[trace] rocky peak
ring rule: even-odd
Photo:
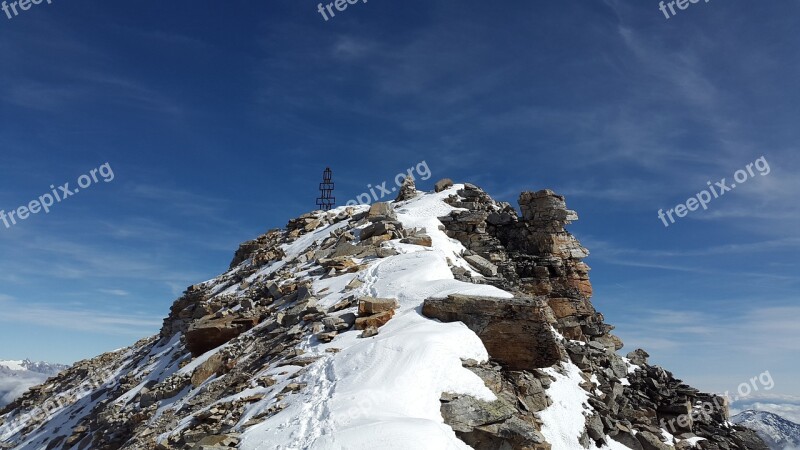
[[[367,448],[381,438],[382,448],[444,448],[466,444],[478,450],[614,448],[661,449],[699,447],[712,450],[763,449],[753,433],[728,425],[724,401],[683,384],[664,369],[649,365],[644,350],[631,351],[627,359],[616,353],[623,345],[592,305],[586,249],[564,228],[577,218],[562,197],[548,190],[520,194],[520,214],[510,204],[496,201],[477,186],[444,180],[436,184],[436,193],[419,193],[411,180],[405,183],[396,202],[311,212],[238,247],[228,271],[215,279],[189,287],[173,304],[159,334],[125,349],[77,364],[7,407],[0,418],[0,444],[19,449],[182,449],[264,448],[264,441],[277,448]],[[694,414],[702,403],[720,405],[711,414]],[[664,422],[681,424],[673,435],[663,434]]]

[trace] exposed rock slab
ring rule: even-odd
[[[511,299],[458,295],[451,295],[443,299],[425,299],[422,312],[425,316],[447,322],[462,321],[480,337],[492,358],[505,365],[511,370],[527,370],[552,366],[562,359],[564,355],[551,328],[554,319],[540,299],[518,297]]]

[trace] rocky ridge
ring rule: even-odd
[[[776,414],[765,411],[746,410],[731,418],[731,422],[748,428],[754,430],[769,446],[770,450],[783,450],[800,448],[800,424],[795,423],[784,418]]]
[[[325,444],[338,430],[330,421],[332,387],[328,385],[342,359],[354,358],[354,348],[371,348],[390,338],[403,323],[473,333],[484,346],[489,358],[462,358],[463,371],[475,375],[492,397],[439,389],[439,414],[463,445],[478,449],[624,448],[641,449],[767,449],[753,432],[730,424],[723,400],[689,387],[663,369],[647,363],[647,353],[639,349],[623,357],[616,352],[624,346],[592,305],[588,266],[582,261],[589,253],[564,227],[578,218],[553,191],[523,192],[519,200],[521,215],[509,204],[495,201],[477,186],[444,180],[436,185],[437,194],[423,194],[407,179],[396,202],[308,213],[239,247],[225,275],[190,287],[172,306],[159,334],[122,350],[79,363],[0,411],[0,449],[182,449],[275,448],[256,432],[282,420],[297,426],[288,439],[292,448],[336,448]],[[413,257],[428,261],[438,251],[447,262],[453,287],[429,297],[381,297],[380,269]],[[563,402],[557,396],[569,380],[579,391],[577,431],[560,443],[552,415]],[[424,203],[421,214],[447,212],[424,220],[410,220],[408,209]],[[704,402],[720,406],[708,414],[696,414]],[[293,422],[282,419],[294,414],[310,420]],[[679,424],[674,433],[666,433],[665,423]],[[438,448],[433,441],[419,448]]]

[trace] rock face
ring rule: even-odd
[[[450,237],[459,240],[467,250],[464,257],[480,276],[476,276],[458,267],[452,267],[456,279],[495,285],[516,294],[515,299],[503,300],[452,296],[446,299],[430,299],[425,302],[423,314],[444,321],[462,321],[483,340],[493,362],[497,363],[495,378],[513,379],[521,373],[546,384],[546,377],[530,370],[551,367],[563,354],[585,374],[585,388],[592,393],[589,402],[596,412],[587,418],[586,429],[580,441],[587,447],[591,441],[602,446],[610,438],[630,448],[651,450],[676,447],[661,441],[661,430],[681,421],[685,426],[675,432],[684,440],[694,437],[706,439],[699,445],[704,449],[763,449],[760,439],[751,432],[725,425],[728,418],[727,406],[721,398],[701,393],[677,380],[670,372],[647,364],[647,353],[640,349],[627,355],[639,368],[629,373],[628,364],[615,352],[624,346],[591,303],[592,288],[588,278],[589,268],[582,260],[589,253],[564,227],[579,217],[566,207],[564,198],[551,191],[523,192],[519,198],[521,216],[507,203],[496,202],[476,186],[467,183],[447,200],[452,206],[464,209],[439,218]],[[540,448],[531,443],[521,444],[506,431],[488,431],[480,430],[481,439],[462,437],[467,442],[487,448]],[[513,383],[490,383],[497,396],[513,398],[518,395],[519,387]],[[542,394],[527,399],[517,408],[520,413],[534,409],[529,405],[547,405],[546,389]],[[470,407],[476,417],[490,416],[497,406],[473,402]],[[443,414],[447,423],[460,427],[459,414],[450,414],[453,408],[444,397]],[[704,403],[718,405],[710,414],[698,415],[691,406]],[[547,333],[552,326],[564,340]],[[525,323],[512,323],[517,319]]]
[[[464,323],[480,337],[492,358],[510,370],[530,370],[552,366],[560,361],[564,355],[551,327],[555,320],[544,303],[532,298],[501,299],[484,297],[472,297],[460,295],[452,295],[444,299],[429,299],[425,301],[422,312],[425,316],[447,322],[459,321]]]
[[[335,356],[357,359],[359,366],[347,373],[359,380],[380,364],[373,352],[382,342],[391,348],[389,359],[414,362],[424,351],[403,354],[396,329],[455,330],[480,339],[488,353],[489,361],[462,360],[464,374],[474,373],[495,396],[491,401],[453,392],[440,392],[441,417],[468,446],[480,450],[567,450],[548,443],[547,412],[569,400],[557,397],[567,383],[580,394],[578,423],[570,450],[616,443],[641,450],[686,449],[695,441],[701,450],[763,450],[767,448],[753,431],[728,424],[727,403],[722,399],[691,388],[660,367],[649,365],[647,352],[637,349],[624,358],[617,353],[623,345],[592,305],[587,252],[564,227],[578,218],[562,197],[548,190],[520,194],[520,214],[509,204],[495,201],[474,184],[455,185],[448,179],[438,182],[433,200],[447,202],[431,209],[410,181],[405,183],[396,203],[376,203],[369,207],[346,207],[306,214],[239,247],[227,272],[213,280],[190,287],[172,305],[159,334],[121,350],[78,363],[28,392],[0,412],[0,448],[20,450],[61,449],[146,450],[246,448],[248,433],[281,414],[305,410],[306,417],[280,425],[299,434],[318,431],[340,420],[324,401],[337,392],[336,379],[345,372],[330,361]],[[388,294],[374,286],[382,268],[405,267],[396,262],[420,261],[433,254],[438,271],[410,276],[400,270],[387,277],[401,286]],[[382,388],[374,379],[365,389],[352,391],[355,410],[379,401],[367,397]],[[453,210],[444,217],[403,217],[417,200],[425,211]],[[404,292],[418,282],[445,287],[408,298]],[[469,292],[499,292],[508,298],[449,294],[455,284]],[[315,448],[316,440],[304,435],[290,448]],[[325,427],[308,425],[320,417],[326,420]],[[421,343],[443,343],[424,335]],[[672,441],[661,430],[674,429]],[[429,404],[437,397],[411,401]],[[446,242],[447,253],[435,246]],[[705,412],[698,405],[711,405]]]
[[[185,336],[187,346],[194,356],[199,356],[208,351],[216,348],[230,341],[244,332],[250,329],[257,324],[258,318],[237,318],[236,315],[222,318],[205,320],[192,324],[188,329]]]

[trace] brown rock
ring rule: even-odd
[[[368,220],[374,222],[384,220],[395,220],[396,216],[393,208],[390,203],[382,202],[374,203],[370,208],[367,216]]]
[[[222,368],[223,364],[223,358],[218,352],[210,357],[196,368],[191,377],[191,382],[194,387],[198,387]]]
[[[402,244],[403,243],[422,246],[427,247],[432,247],[432,241],[431,237],[425,234],[419,234],[417,235],[410,236],[401,240]]]
[[[445,178],[440,180],[435,184],[435,192],[439,193],[453,186],[453,182],[450,178]]]
[[[257,318],[243,318],[235,316],[228,316],[220,318],[202,320],[191,325],[185,335],[186,343],[187,347],[195,357],[199,356],[208,351],[218,347],[230,341],[257,324]]]
[[[358,312],[358,316],[368,316],[396,309],[398,306],[397,300],[385,298],[363,297],[359,299]]]
[[[458,295],[451,295],[444,299],[427,299],[424,303],[422,312],[425,316],[447,322],[462,321],[480,337],[492,358],[512,370],[527,370],[549,367],[560,361],[564,355],[551,329],[551,323],[555,320],[541,299],[525,298],[502,299],[487,297],[477,297]]]
[[[371,327],[375,328],[379,328],[386,324],[394,315],[395,311],[393,310],[389,310],[376,314],[365,317],[360,317],[356,319],[355,328],[358,330],[365,330]]]

